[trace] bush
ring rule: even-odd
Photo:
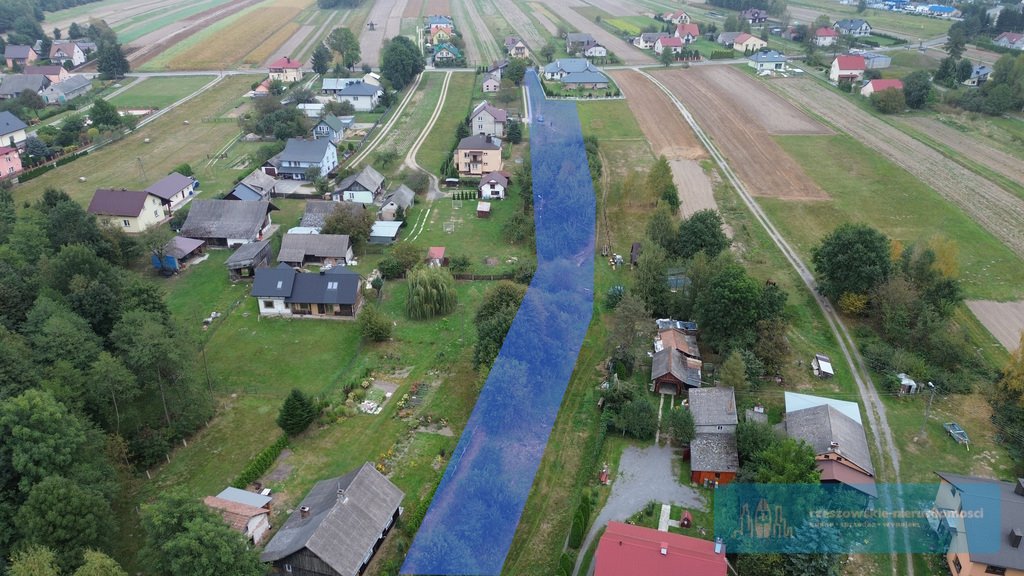
[[[586,521],[580,510],[577,510],[572,523],[568,543],[569,547],[577,549],[581,546],[584,537],[584,533],[586,526]]]
[[[366,304],[358,316],[362,337],[373,342],[382,342],[386,341],[391,337],[392,329],[392,322],[374,305]]]
[[[288,435],[281,435],[272,445],[266,448],[256,455],[247,465],[240,475],[232,482],[232,486],[236,488],[243,489],[260,478],[264,474],[269,470],[288,443]]]
[[[519,263],[513,273],[513,279],[515,282],[528,285],[531,282],[535,272],[535,266],[525,263]]]
[[[613,285],[607,292],[605,300],[605,305],[610,311],[616,308],[623,297],[625,293],[625,288],[621,285]]]
[[[378,263],[378,269],[385,280],[389,280],[401,278],[405,275],[405,268],[393,256],[387,256]]]

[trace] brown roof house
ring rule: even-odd
[[[172,212],[184,205],[191,199],[195,191],[196,183],[196,179],[185,176],[177,172],[173,172],[149,186],[145,191],[162,199]]]
[[[454,152],[453,162],[460,175],[474,175],[479,176],[496,171],[500,171],[502,166],[501,145],[489,136],[478,134],[461,139]]]
[[[37,61],[39,56],[32,46],[9,44],[5,48],[4,58],[5,57],[7,68],[12,68],[16,65],[23,67],[31,64]]]
[[[230,500],[215,496],[206,496],[203,503],[210,508],[220,513],[224,520],[235,530],[240,532],[256,545],[260,545],[263,539],[270,528],[269,516],[270,510],[266,508],[257,507],[247,504]]]
[[[992,479],[941,472],[936,472],[940,482],[928,520],[930,525],[944,544],[946,560],[950,573],[960,576],[991,575],[1024,576],[1024,485],[1024,479],[1019,478],[1012,482],[1005,482]]]
[[[723,484],[732,481],[735,477],[739,467],[735,432],[738,421],[734,389],[726,387],[711,387],[707,388],[693,388],[688,391],[688,407],[693,417],[695,428],[695,436],[690,445],[691,463],[691,481],[697,483],[710,483]]]
[[[187,237],[206,240],[209,245],[230,247],[261,240],[265,232],[271,225],[270,211],[278,209],[267,201],[242,202],[229,200],[196,200],[192,205],[179,235]]]
[[[793,399],[799,396],[799,402],[792,400],[787,392],[785,421],[779,425],[789,437],[803,441],[810,445],[814,451],[822,482],[843,484],[855,489],[869,497],[877,497],[873,468],[865,432],[858,413],[846,407],[852,403],[805,395],[793,395]]]
[[[139,233],[164,221],[167,216],[163,199],[148,192],[144,191],[116,190],[112,189],[97,189],[86,211],[129,233]]]
[[[368,462],[361,467],[343,476],[318,482],[267,545],[260,557],[262,561],[272,563],[280,571],[287,574],[326,576],[356,576],[364,570],[400,515],[404,493],[379,472]]]

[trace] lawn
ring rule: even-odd
[[[637,122],[631,113],[626,102],[619,100],[607,100],[609,101],[578,102],[577,109],[584,134],[601,134],[600,141],[626,139],[643,139],[643,134]]]
[[[861,18],[867,20],[874,29],[885,32],[891,32],[910,37],[915,41],[945,35],[953,21],[882,10],[868,9],[859,15],[856,10],[856,3],[844,5],[837,3],[832,0],[796,0],[790,5],[812,8],[820,11],[830,16],[833,21],[843,18]]]
[[[959,210],[904,170],[848,136],[831,136],[795,136],[777,137],[778,142],[831,197],[830,201],[791,201],[764,198],[759,201],[796,249],[806,257],[821,238],[842,222],[857,221],[869,223],[905,245],[926,241],[937,234],[955,240],[958,246],[962,282],[967,298],[1010,300],[1024,296],[1024,264],[1011,251]],[[834,158],[844,158],[843,162],[837,163]]]
[[[402,167],[402,161],[409,147],[419,136],[427,124],[437,105],[445,75],[431,72],[423,74],[422,78],[415,94],[393,126],[382,138],[376,149],[369,159],[379,171],[390,178]],[[398,153],[399,157],[387,167],[380,165],[376,157],[383,151],[393,151]],[[437,169],[429,165],[428,169]],[[428,142],[423,147],[430,147]]]
[[[455,135],[458,124],[464,121],[471,111],[473,88],[479,76],[475,74],[459,73],[453,73],[449,85],[443,108],[423,146],[419,150],[416,159],[417,163],[425,169],[436,174],[456,144]]]
[[[214,79],[213,76],[199,76],[151,77],[145,79],[119,95],[111,99],[111,103],[120,108],[130,108],[139,109],[148,108],[157,109],[165,107],[194,92]]]
[[[225,78],[208,91],[122,139],[78,160],[15,187],[14,194],[19,201],[34,201],[48,187],[61,188],[82,204],[87,204],[98,187],[143,189],[182,163],[191,164],[202,184],[202,198],[218,197],[245,171],[221,162],[210,163],[210,157],[219,152],[240,133],[236,122],[203,122],[203,118],[220,117],[243,104],[243,96],[254,79],[250,76],[235,76]]]

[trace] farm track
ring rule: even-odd
[[[788,199],[824,199],[828,196],[777,143],[760,119],[774,116],[794,118],[794,114],[802,114],[782,98],[770,98],[770,93],[750,78],[735,70],[710,66],[692,68],[688,70],[657,70],[652,75],[662,82],[689,108],[700,125],[704,126],[754,195]],[[743,107],[742,102],[733,100],[735,92],[750,92],[743,98],[762,99],[761,105],[753,107]],[[824,127],[813,128],[811,119],[804,117],[800,124],[805,133],[827,133]],[[733,89],[722,89],[724,79]],[[718,68],[725,70],[725,76],[719,75]]]
[[[417,75],[413,84],[408,87],[408,92],[393,112],[390,117],[366,146],[348,161],[348,166],[353,167],[365,160],[368,156],[383,140],[388,131],[393,127],[415,94],[423,77],[422,73]]]
[[[751,213],[796,272],[809,291],[821,310],[854,378],[870,428],[877,454],[883,460],[876,468],[879,478],[890,482],[890,487],[881,491],[880,496],[884,505],[894,507],[902,504],[904,495],[900,482],[900,465],[901,457],[888,422],[886,409],[854,340],[840,317],[825,297],[818,292],[814,275],[755,200],[729,163],[701,127],[697,120],[668,86],[646,72],[641,72],[661,89],[672,100],[716,162],[723,177],[728,180]],[[908,552],[903,555],[906,576],[914,576],[914,560]],[[895,549],[895,527],[890,527],[888,535],[891,549]],[[897,573],[899,568],[896,552],[890,554],[893,564],[893,574]],[[901,530],[905,549],[909,549],[909,535],[906,530]]]
[[[538,21],[547,31],[551,36],[557,39],[558,35],[558,31],[557,27],[547,12],[543,5],[538,2],[532,2],[528,4],[536,10],[533,14]]]
[[[538,51],[547,43],[543,36],[542,36],[529,18],[521,9],[517,3],[513,1],[503,0],[498,0],[494,3],[500,8],[505,19],[532,51]]]
[[[452,0],[456,5],[461,8],[465,17],[455,21],[456,29],[464,34],[465,40],[467,65],[489,64],[500,59],[501,55],[498,51],[496,41],[486,23],[480,15],[474,0]]]
[[[401,21],[406,5],[406,0],[376,0],[370,10],[367,20],[367,24],[371,23],[375,24],[375,29],[371,31],[367,25],[359,35],[360,51],[363,62],[375,67],[380,66],[380,51],[385,38],[391,38],[401,34]]]
[[[1024,186],[1024,161],[984,143],[973,137],[948,126],[930,117],[913,117],[898,120],[898,122],[920,131],[930,136],[935,140],[943,143],[975,163],[982,165]]]
[[[929,186],[1001,241],[1020,257],[1024,257],[1024,201],[986,179],[950,160],[936,150],[866,112],[811,80],[805,79],[786,79],[769,82],[773,88],[801,106],[823,118],[900,166]]]
[[[578,31],[589,33],[600,43],[616,55],[626,64],[650,64],[655,62],[653,56],[640,50],[616,36],[572,8],[586,5],[577,0],[543,0],[550,10],[568,23],[570,29],[574,28]]]

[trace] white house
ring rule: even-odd
[[[656,32],[654,33],[642,33],[633,39],[633,45],[642,49],[650,49],[654,47],[658,39],[670,36],[670,34],[663,32]]]
[[[51,63],[62,65],[69,60],[74,68],[86,62],[86,56],[83,50],[74,41],[53,41],[51,45],[50,56]]]
[[[567,58],[556,60],[546,65],[543,72],[545,80],[560,80],[569,74],[587,71],[594,72],[599,72],[599,69],[588,60],[584,58]]]
[[[865,69],[865,61],[863,56],[855,55],[839,55],[833,62],[829,74],[830,81],[837,82],[844,80],[854,82],[858,81],[863,77]]]
[[[814,42],[816,46],[823,47],[831,46],[835,44],[837,39],[838,33],[834,28],[822,27],[814,31]]]
[[[478,190],[478,199],[485,200],[500,199],[504,199],[508,185],[508,179],[500,172],[492,172],[482,176]]]
[[[494,93],[500,91],[500,80],[492,74],[486,74],[483,80],[482,85],[482,91],[485,93]]]
[[[161,198],[171,211],[173,211],[184,205],[187,201],[191,199],[195,191],[196,183],[196,179],[185,176],[177,172],[172,172],[170,175],[166,176],[144,190],[150,194]]]
[[[584,56],[588,58],[602,58],[607,57],[607,49],[603,46],[599,44],[594,44],[584,50]]]
[[[507,120],[507,112],[503,109],[492,106],[487,101],[483,101],[473,109],[470,115],[470,126],[472,133],[485,135],[500,138],[504,137],[505,127]]]
[[[340,101],[346,101],[351,103],[356,111],[365,112],[371,111],[378,106],[379,100],[383,95],[383,91],[381,87],[364,82],[359,82],[347,86],[336,93],[336,98]]]
[[[859,37],[869,36],[872,29],[869,23],[862,19],[843,19],[836,22],[832,27],[841,34]]]
[[[785,55],[775,50],[769,50],[767,51],[760,51],[755,53],[748,57],[748,65],[759,72],[766,71],[785,71],[787,59]]]
[[[673,12],[668,12],[662,15],[662,20],[676,25],[680,24],[689,23],[691,20],[689,15],[683,11],[677,11]]]
[[[13,114],[7,110],[0,112],[0,145],[5,146],[18,147],[22,147],[27,137],[26,134],[27,125]]]
[[[349,116],[339,117],[332,115],[326,115],[313,127],[312,134],[314,138],[326,138],[336,145],[342,140],[347,129],[351,127],[354,121],[354,116]]]
[[[337,148],[326,138],[307,140],[295,138],[290,138],[287,142],[285,148],[277,159],[276,171],[279,178],[302,180],[307,179],[307,172],[311,168],[318,168],[320,176],[325,176],[334,170],[338,165]]]
[[[903,82],[898,79],[874,79],[865,84],[860,90],[860,94],[865,97],[869,97],[874,93],[892,89],[903,90]]]
[[[681,52],[684,46],[682,38],[672,37],[667,37],[660,38],[655,42],[654,49],[655,53],[662,54],[666,49],[670,50],[672,54],[677,54]]]
[[[365,166],[362,170],[343,179],[332,196],[334,200],[339,201],[360,203],[366,205],[372,204],[384,193],[386,181],[384,176],[377,171],[371,166]]]

